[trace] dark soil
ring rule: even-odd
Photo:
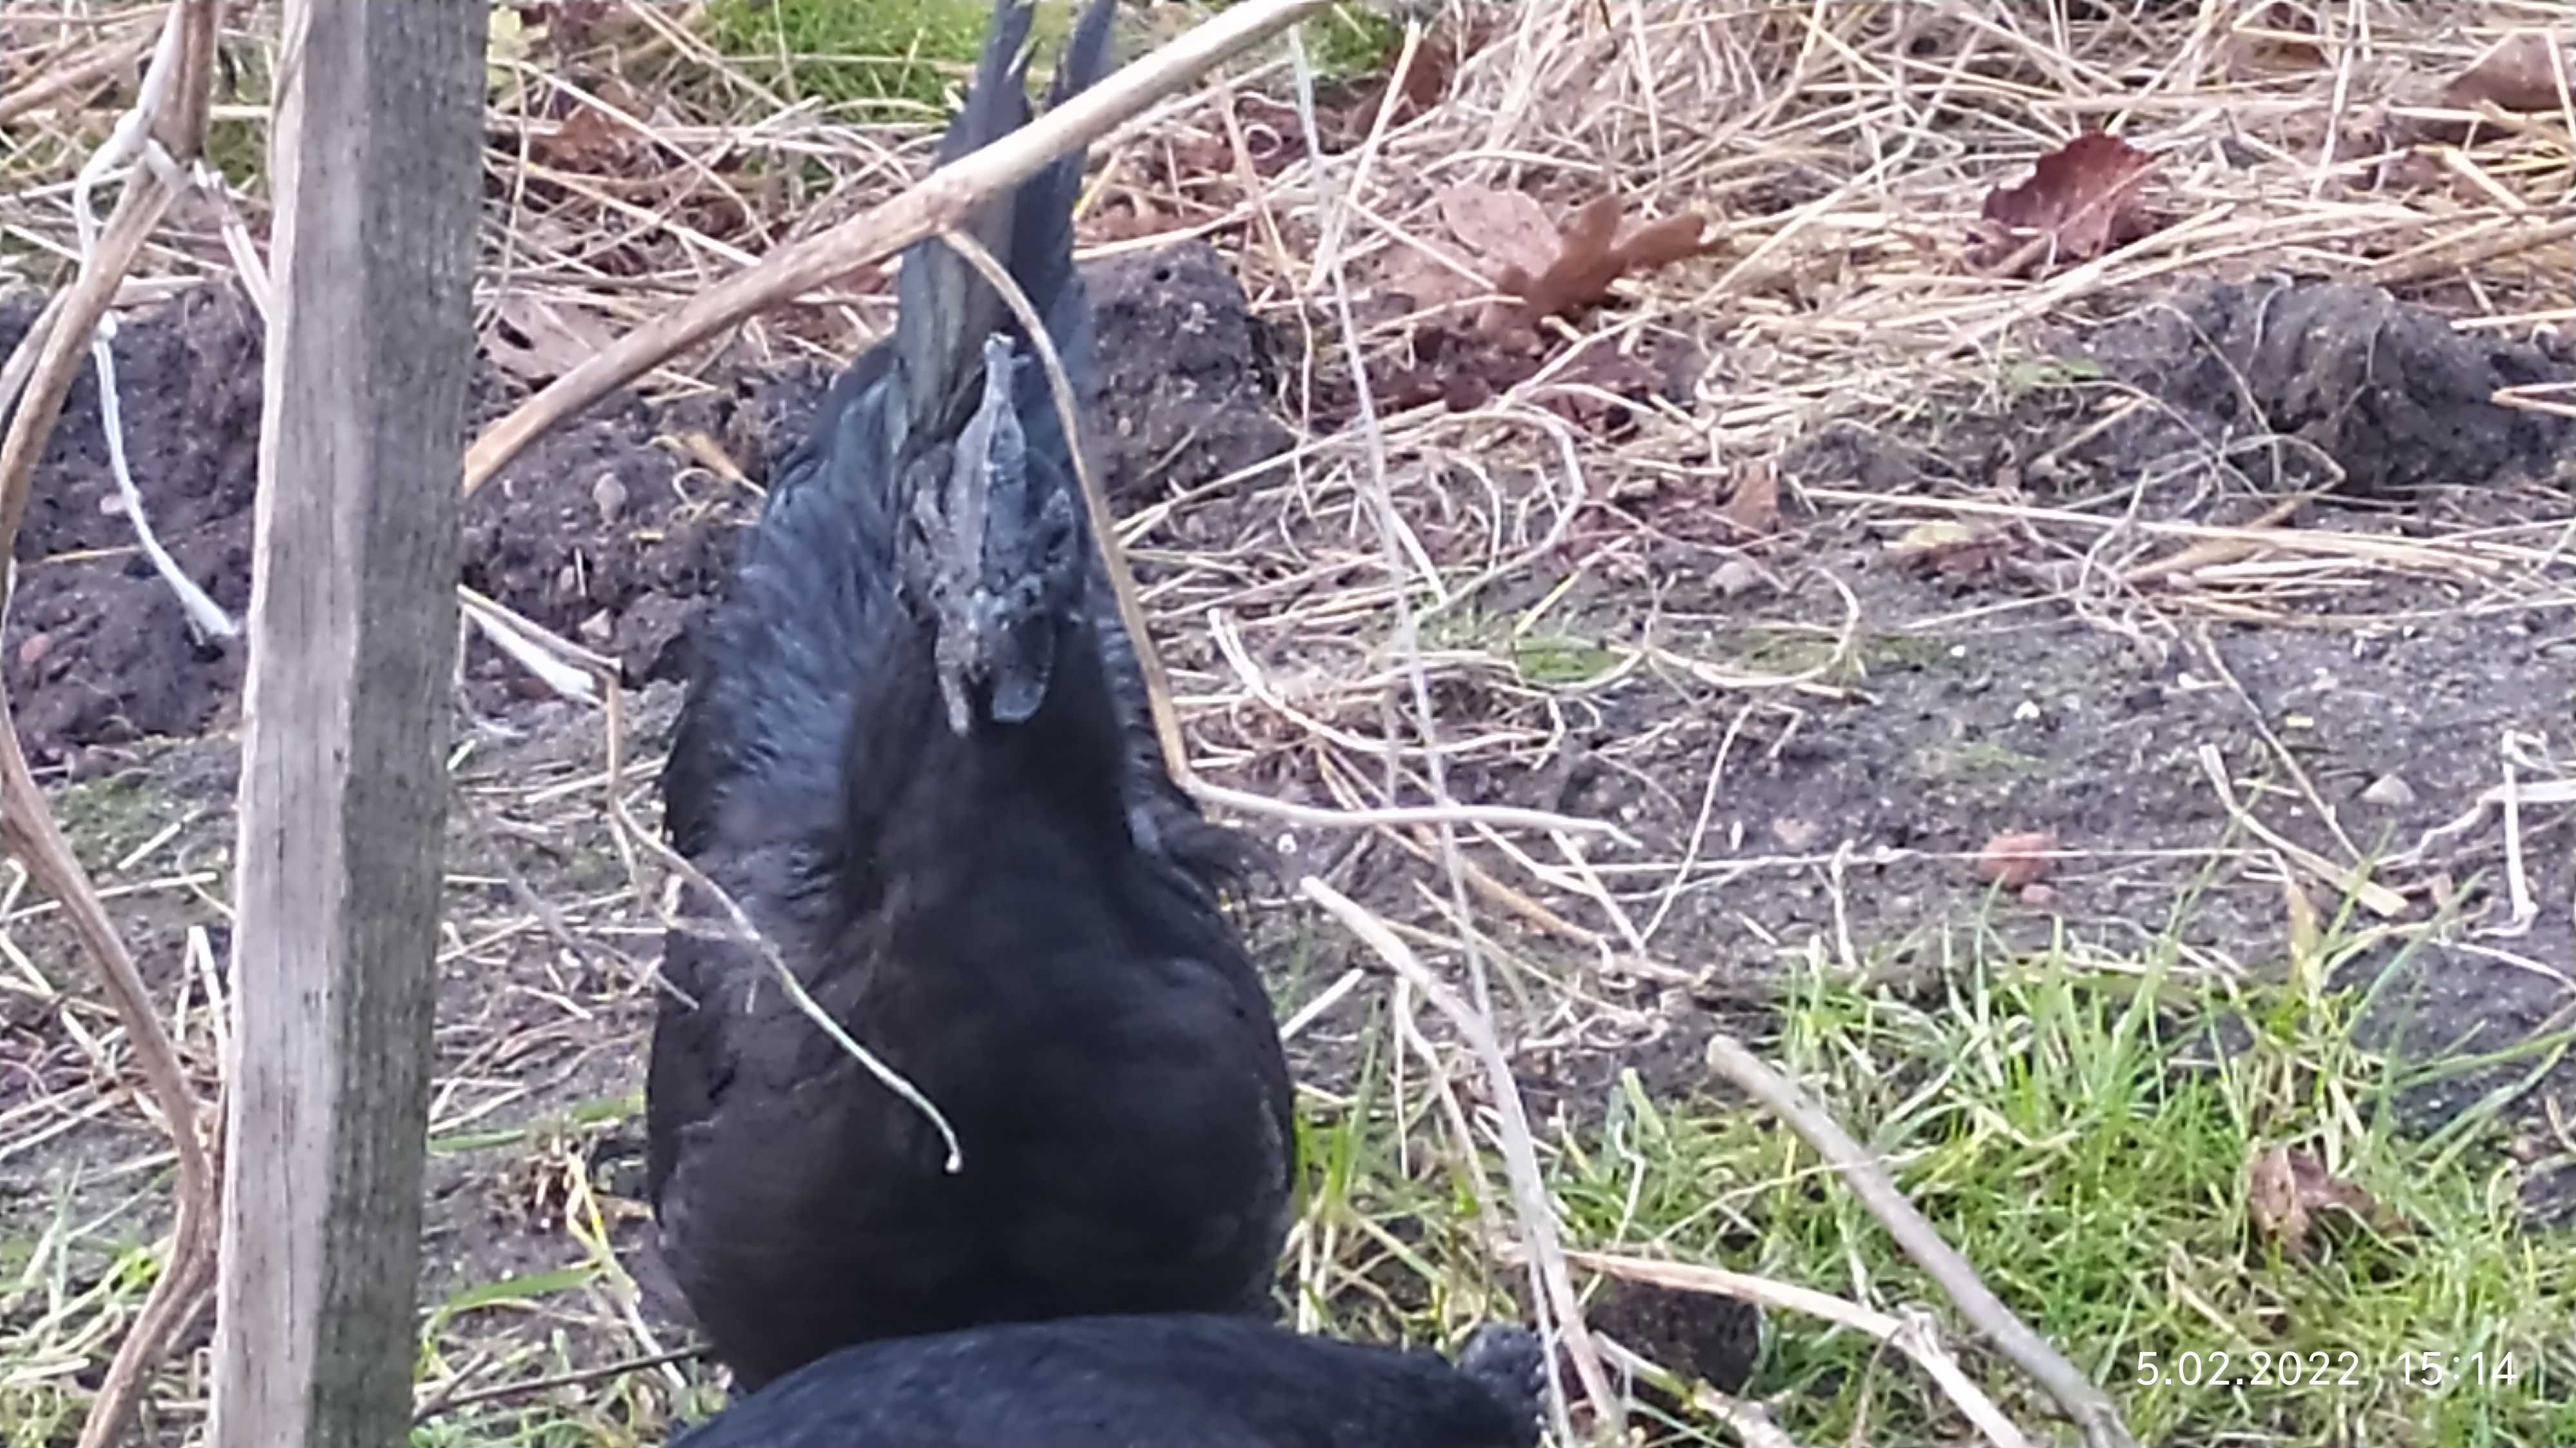
[[[467,501],[461,581],[557,633],[617,657],[631,685],[685,677],[687,625],[722,588],[740,527],[756,514],[759,498],[691,457],[690,434],[709,440],[755,485],[799,435],[830,376],[817,367],[735,371],[726,386],[667,403],[624,392],[548,433]],[[139,740],[229,728],[239,705],[241,646],[194,638],[173,596],[138,550],[109,466],[94,373],[82,371],[43,459],[16,552],[24,571],[1,643],[9,692],[31,759],[88,774],[115,766]],[[1113,497],[1147,502],[1253,466],[1286,448],[1288,433],[1269,408],[1246,302],[1226,263],[1202,243],[1111,259],[1090,268],[1104,372],[1102,462]],[[129,320],[114,339],[126,452],[157,536],[188,573],[238,620],[248,608],[261,387],[258,318],[238,293],[206,287]],[[529,681],[477,640],[467,666],[482,707],[506,713]],[[15,345],[41,303],[24,295],[0,301],[0,352]],[[498,416],[523,395],[491,371],[478,380],[478,423]]]

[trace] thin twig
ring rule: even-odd
[[[1858,1331],[1894,1347],[1916,1362],[1994,1448],[2030,1448],[2030,1441],[1941,1345],[1932,1324],[1921,1315],[1894,1315],[1798,1285],[1707,1266],[1606,1253],[1570,1251],[1568,1262],[1620,1279],[1683,1292],[1721,1296],[1777,1310],[1796,1312]]]
[[[1981,1277],[1907,1201],[1874,1157],[1788,1079],[1733,1038],[1721,1032],[1711,1038],[1706,1055],[1711,1069],[1749,1094],[1776,1115],[1832,1167],[1903,1250],[1941,1288],[1970,1326],[2038,1383],[2079,1426],[2091,1448],[2137,1448],[2116,1407],[2102,1390],[2020,1319],[1986,1287]]]
[[[686,1346],[536,1378],[497,1384],[468,1391],[443,1393],[419,1405],[412,1420],[416,1426],[469,1407],[520,1398],[565,1387],[581,1386],[702,1356],[706,1346],[693,1343]]]
[[[1512,1069],[1487,1019],[1417,960],[1412,951],[1383,921],[1317,877],[1303,877],[1299,889],[1355,935],[1405,983],[1420,991],[1450,1022],[1477,1057],[1501,1121],[1500,1139],[1528,1261],[1545,1293],[1557,1328],[1606,1432],[1622,1418],[1620,1401],[1607,1382],[1567,1268],[1555,1213],[1540,1172],[1529,1124]]]

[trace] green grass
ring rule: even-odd
[[[1346,79],[1384,74],[1402,50],[1403,24],[1362,4],[1344,1],[1303,24],[1303,40],[1315,70],[1326,79]]]
[[[950,90],[961,85],[981,48],[993,6],[986,0],[720,0],[708,11],[709,38],[716,48],[754,77],[777,87],[790,100],[815,99],[838,111],[857,116],[936,116]],[[1066,0],[1047,0],[1039,5],[1035,32],[1038,57],[1052,57],[1070,20]]]
[[[2392,1100],[2409,1076],[2354,1042],[2359,996],[2189,989],[2157,975],[2094,975],[2056,957],[1973,966],[1937,996],[1911,1002],[1808,978],[1797,985],[1773,1054],[1892,1162],[1901,1188],[2014,1309],[2116,1395],[2142,1442],[2536,1446],[2576,1442],[2576,1241],[2523,1229],[2498,1124],[2486,1114],[2427,1140],[2394,1129]],[[1846,1191],[1818,1182],[1814,1161],[1765,1120],[1657,1106],[1632,1088],[1620,1094],[1604,1126],[1567,1143],[1560,1186],[1577,1239],[1666,1251],[1903,1307],[1940,1299]],[[1774,1344],[1755,1391],[1782,1396],[1781,1422],[1798,1441],[1840,1441],[1869,1423],[1869,1442],[1948,1438],[1958,1428],[1905,1366],[1813,1322],[1773,1320]],[[2283,1143],[2307,1146],[2415,1226],[2403,1239],[2327,1229],[2322,1249],[2299,1261],[2248,1232],[2242,1203],[2245,1166],[2261,1149]],[[2172,1365],[2196,1352],[2203,1377],[2244,1375],[2260,1354],[2294,1353],[2352,1365],[2356,1386],[2222,1389],[2170,1382]],[[2519,1382],[2435,1393],[2396,1380],[2404,1353],[2512,1353]],[[1970,1366],[2029,1425],[2048,1419],[2010,1369],[1970,1348]],[[2519,1054],[2534,1065],[2565,1045],[2542,1041]],[[2166,1381],[2137,1381],[2150,1352]]]
[[[813,99],[849,116],[933,118],[943,110],[951,91],[961,86],[981,47],[993,7],[989,0],[719,0],[708,12],[708,38],[721,54],[792,100]],[[1382,75],[1401,48],[1402,27],[1361,4],[1342,2],[1304,26],[1305,42],[1316,69],[1326,80]],[[1035,28],[1036,71],[1043,74],[1071,25],[1073,0],[1039,0]],[[1131,19],[1129,41],[1151,38]]]

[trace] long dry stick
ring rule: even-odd
[[[473,491],[549,427],[605,396],[674,354],[767,309],[941,231],[953,229],[982,200],[1025,179],[1066,151],[1092,142],[1226,60],[1323,8],[1327,0],[1245,0],[1084,91],[1032,123],[936,170],[900,195],[846,222],[777,250],[645,327],[635,330],[551,384],[486,430],[467,451],[463,486]]]
[[[72,97],[108,82],[151,49],[158,33],[147,27],[132,35],[96,44],[81,56],[46,72],[18,89],[0,95],[0,124],[61,98]]]
[[[216,1268],[219,1176],[196,1098],[134,962],[50,811],[20,746],[5,692],[0,690],[0,843],[24,861],[32,877],[62,904],[77,937],[102,975],[144,1078],[175,1144],[179,1192],[171,1256],[118,1347],[83,1424],[79,1448],[105,1448],[125,1434],[147,1373],[206,1305]],[[217,11],[216,0],[172,0],[138,109],[118,136],[162,151],[133,165],[107,227],[85,254],[76,281],[46,313],[53,325],[32,329],[4,371],[26,387],[0,449],[0,566],[8,566],[39,458],[98,324],[144,242],[174,198],[182,165],[199,154],[205,133]]]
[[[1779,1117],[1832,1167],[1908,1256],[1930,1276],[1974,1329],[2040,1385],[2081,1429],[2090,1448],[2138,1448],[2106,1394],[1990,1291],[1977,1273],[1912,1206],[1878,1164],[1824,1109],[1807,1098],[1794,1084],[1736,1040],[1722,1033],[1711,1038],[1706,1054],[1711,1069],[1744,1090]]]

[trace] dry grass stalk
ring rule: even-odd
[[[5,695],[0,692],[0,841],[25,864],[34,880],[65,905],[76,935],[106,984],[176,1151],[179,1189],[171,1256],[120,1343],[82,1425],[80,1448],[103,1448],[126,1433],[149,1372],[207,1306],[216,1267],[220,1183],[198,1102],[136,966],[27,765]],[[35,467],[95,329],[142,243],[175,194],[177,165],[194,160],[205,137],[206,89],[213,65],[216,7],[212,0],[172,0],[166,11],[142,105],[127,121],[142,148],[104,233],[85,249],[80,277],[51,314],[52,328],[31,330],[20,346],[32,363],[12,361],[7,371],[25,378],[0,455],[0,559],[12,558]]]
[[[1918,1315],[1898,1316],[1798,1285],[1712,1267],[1613,1253],[1580,1251],[1567,1253],[1569,1262],[1607,1276],[1681,1291],[1729,1297],[1779,1311],[1795,1312],[1856,1330],[1898,1349],[1918,1364],[1988,1443],[1997,1448],[2030,1448],[2030,1441],[1941,1345],[1930,1321]]]
[[[1420,964],[1411,950],[1380,919],[1321,880],[1310,875],[1300,882],[1300,892],[1358,937],[1390,970],[1433,1003],[1476,1054],[1504,1123],[1501,1139],[1522,1241],[1538,1288],[1534,1305],[1552,1317],[1578,1373],[1593,1412],[1596,1433],[1615,1440],[1621,1434],[1625,1416],[1621,1400],[1610,1388],[1567,1271],[1555,1214],[1540,1177],[1529,1128],[1507,1057],[1492,1032],[1490,1013],[1472,1006]]]

